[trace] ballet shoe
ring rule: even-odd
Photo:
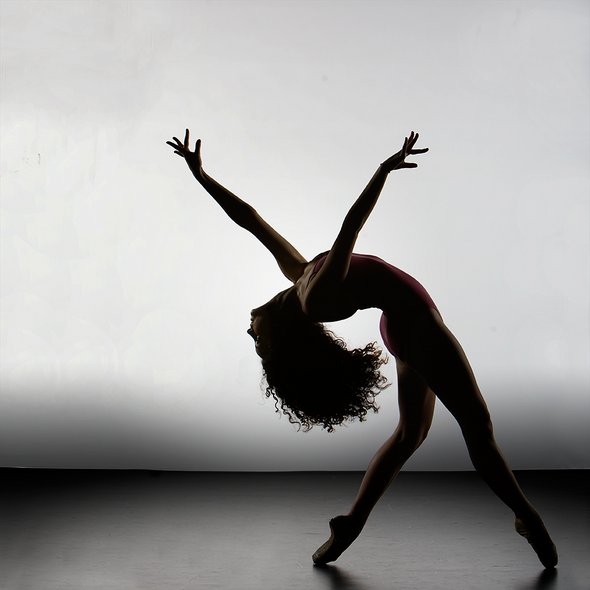
[[[557,565],[558,559],[556,548],[548,533],[542,523],[535,526],[527,527],[520,518],[515,518],[515,530],[528,541],[536,553],[543,566],[547,569],[553,569]]]
[[[329,538],[324,544],[320,546],[312,556],[312,559],[315,565],[323,565],[336,560],[352,543],[358,536],[362,529],[362,525],[353,522],[351,517],[345,515],[341,515],[330,520],[329,523],[331,533]]]

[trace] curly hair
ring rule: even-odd
[[[284,413],[292,424],[296,424],[305,431],[309,431],[315,425],[320,425],[329,432],[334,432],[334,426],[356,419],[364,421],[369,410],[377,413],[378,407],[375,403],[375,396],[388,386],[386,378],[379,371],[380,367],[387,362],[374,342],[362,348],[348,349],[344,341],[320,324],[300,316],[295,319],[273,317],[272,352],[262,360],[263,378],[266,382],[265,396],[274,398],[276,411]]]

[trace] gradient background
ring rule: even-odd
[[[330,247],[344,216],[380,162],[399,149],[407,132],[417,130],[430,153],[417,159],[421,167],[391,176],[355,251],[376,254],[411,273],[425,285],[468,354],[494,417],[498,440],[515,469],[590,468],[590,182],[589,53],[590,5],[584,1],[221,1],[217,2],[1,1],[1,247],[0,464],[4,466],[205,470],[361,470],[398,421],[395,385],[380,395],[381,413],[334,432],[298,433],[261,393],[261,369],[248,334],[249,311],[289,285],[270,256],[254,238],[232,224],[164,142],[188,127],[203,140],[204,168],[218,180],[249,202],[308,258]],[[457,425],[439,404],[430,437],[408,465],[409,469],[443,470],[471,468]],[[329,326],[355,346],[379,339],[377,309]],[[385,373],[395,380],[393,358]]]

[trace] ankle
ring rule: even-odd
[[[344,515],[348,520],[352,526],[363,528],[367,520],[369,515],[360,514],[353,511],[348,512],[350,513]]]
[[[521,521],[525,525],[531,527],[540,526],[544,526],[543,522],[539,514],[534,511],[529,511],[524,513],[515,514],[515,519]]]

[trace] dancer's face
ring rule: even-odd
[[[251,321],[250,328],[247,332],[251,335],[255,342],[256,353],[262,358],[270,352],[270,320],[267,314],[264,313],[264,305],[263,307],[252,310],[251,315]]]
[[[294,290],[291,288],[277,294],[265,304],[251,311],[251,323],[250,328],[247,332],[253,337],[256,343],[256,352],[262,358],[268,357],[271,353],[271,349],[273,326],[272,322],[278,311],[282,314],[296,313],[300,310],[300,306]]]

